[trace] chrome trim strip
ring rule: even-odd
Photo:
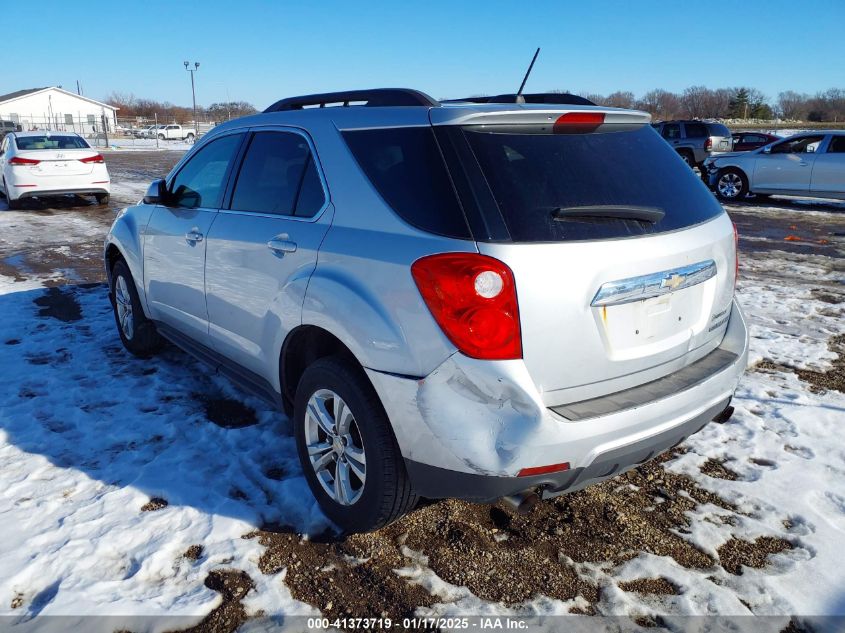
[[[683,267],[605,283],[600,287],[591,303],[592,307],[598,307],[616,305],[639,301],[663,295],[699,284],[715,276],[717,272],[716,265],[712,259]]]

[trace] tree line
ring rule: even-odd
[[[618,91],[608,95],[580,93],[580,95],[600,105],[645,110],[656,119],[665,120],[683,118],[757,119],[771,120],[777,118],[796,121],[833,122],[845,120],[845,90],[834,88],[813,95],[787,91],[779,93],[776,99],[771,100],[758,90],[748,87],[710,89],[704,86],[692,86],[679,93],[658,89],[650,91],[638,98],[632,92]]]
[[[118,114],[119,118],[141,118],[147,120],[153,120],[157,115],[159,122],[166,123],[172,122],[185,123],[193,119],[193,108],[189,106],[178,106],[166,101],[160,101],[144,98],[138,98],[131,94],[114,92],[105,98],[105,103],[119,108]],[[257,109],[250,103],[242,101],[225,102],[213,103],[207,107],[197,105],[197,117],[200,121],[211,122],[219,122],[247,115],[256,113]]]
[[[744,87],[710,89],[704,86],[692,86],[678,93],[660,89],[652,90],[639,97],[628,91],[618,91],[605,95],[580,92],[580,95],[598,104],[612,107],[631,108],[647,111],[657,120],[685,118],[751,119],[769,120],[777,118],[795,121],[824,122],[839,122],[845,120],[845,90],[834,88],[813,95],[787,91],[779,93],[776,99],[770,99],[756,88]],[[193,119],[193,108],[116,92],[106,97],[105,102],[119,108],[119,117],[152,119],[157,114],[161,122],[187,122]],[[218,122],[256,113],[256,107],[245,101],[212,103],[207,107],[197,106],[197,116],[201,121]]]

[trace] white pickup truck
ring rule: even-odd
[[[192,128],[187,128],[177,124],[170,124],[165,126],[158,126],[157,135],[159,140],[183,140],[193,142],[196,137],[196,130]]]

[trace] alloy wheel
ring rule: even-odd
[[[341,505],[348,506],[358,501],[363,493],[366,480],[366,457],[362,439],[354,414],[342,398],[332,390],[320,389],[311,396],[308,402],[304,420],[305,439],[309,461],[323,490],[332,500]]]
[[[729,172],[722,175],[719,179],[717,185],[718,190],[721,195],[726,198],[736,198],[742,189],[743,183],[741,177],[735,173]]]
[[[134,320],[132,303],[131,298],[125,278],[122,275],[117,277],[115,284],[115,306],[117,311],[118,319],[121,329],[126,339],[131,340],[134,335]]]

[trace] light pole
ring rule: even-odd
[[[185,60],[184,64],[185,68],[191,75],[191,80],[193,104],[193,108],[194,128],[195,138],[198,138],[199,134],[199,127],[197,119],[195,88],[194,74],[198,69],[200,65],[198,61],[194,63],[194,68],[190,68],[190,62]]]

